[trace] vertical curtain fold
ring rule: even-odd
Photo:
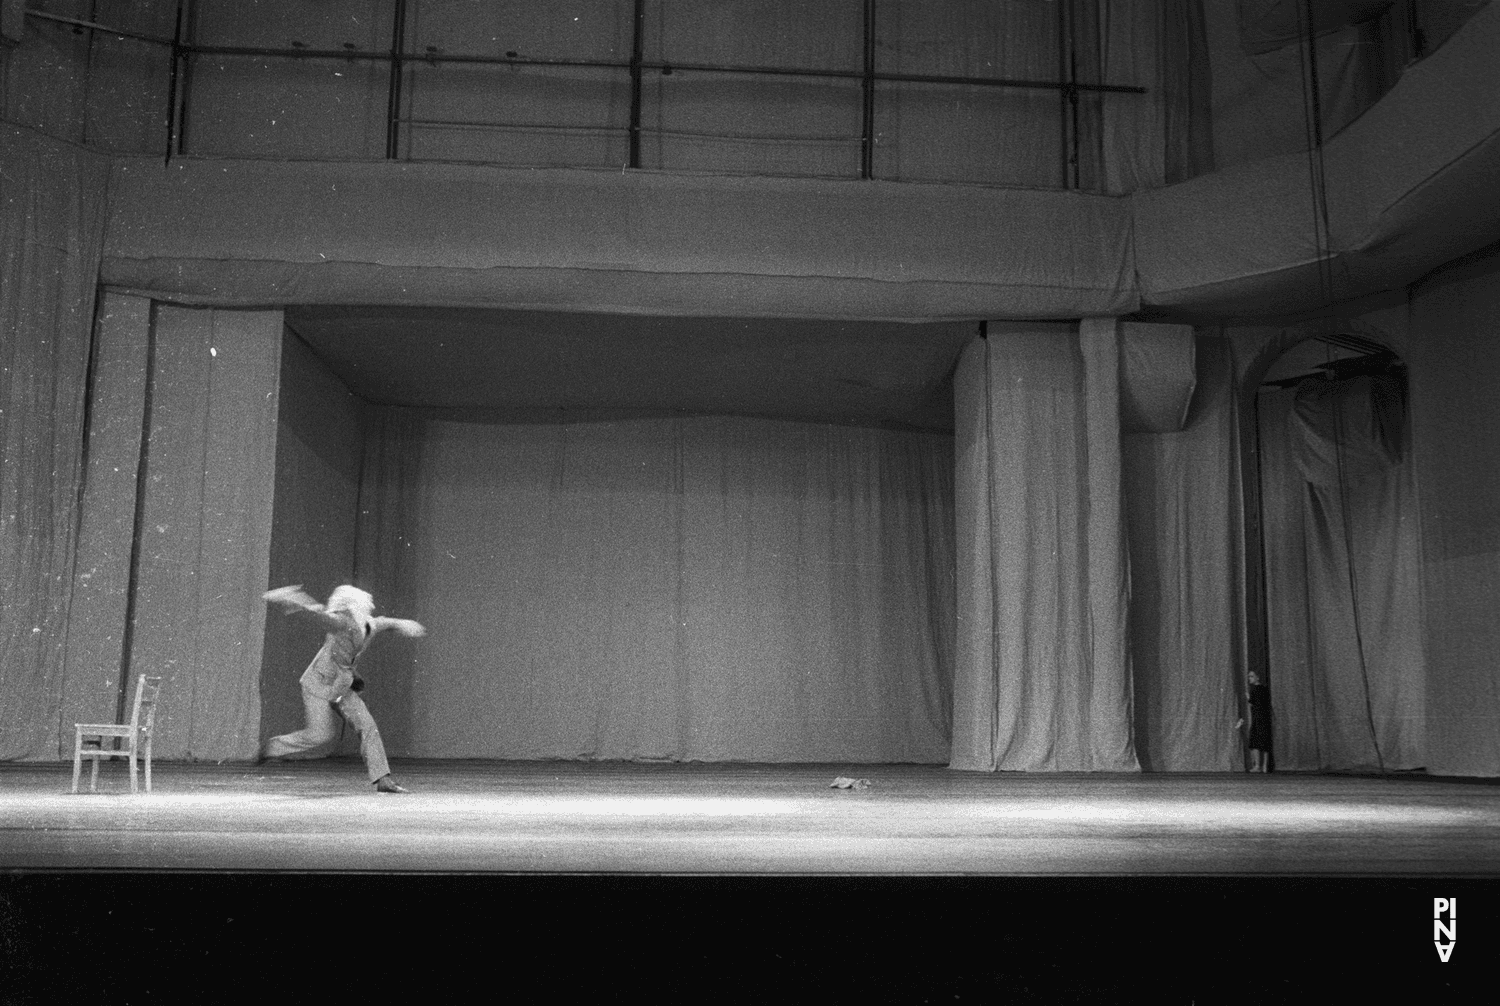
[[[278,399],[273,526],[270,544],[269,581],[273,586],[300,583],[315,597],[325,598],[336,585],[355,582],[356,521],[364,445],[363,404],[289,327],[282,338]],[[270,609],[265,620],[260,692],[262,740],[302,726],[304,713],[299,677],[324,639],[312,619],[286,616],[280,609]]]
[[[987,339],[972,340],[962,352],[954,374],[955,437],[955,633],[951,765],[960,768],[993,768],[995,734],[998,716],[994,675],[996,636],[992,564],[992,530],[989,500],[989,372]]]
[[[1143,87],[1145,94],[1054,91],[1000,88],[941,89],[921,84],[882,84],[877,91],[876,176],[1058,187],[1076,186],[1085,190],[1118,193],[1175,182],[1212,170],[1211,78],[1203,0],[1168,0],[1152,4],[1105,0],[1065,0],[1044,4],[997,4],[973,0],[952,0],[942,3],[883,0],[877,7],[879,71],[982,76]]]
[[[267,586],[275,476],[277,384],[282,333],[282,312],[242,312],[159,307],[155,313],[148,436],[144,456],[130,675],[160,675],[164,680],[157,725],[156,753],[159,757],[210,760],[254,757],[259,744],[259,683],[266,608],[260,596]]]
[[[1120,498],[1119,354],[1117,325],[1111,318],[1074,325],[990,325],[988,336],[965,348],[955,380],[959,614],[954,693],[953,767],[979,770],[1130,771],[1138,768],[1131,735],[1131,677],[1127,633],[1128,584]]]
[[[1214,170],[1211,110],[1212,80],[1203,0],[1168,0],[1151,4],[1098,0],[1076,0],[1076,69],[1080,83],[1126,84],[1146,88],[1146,94],[1082,94],[1078,96],[1079,180],[1082,188],[1119,194],[1174,183]]]
[[[1239,714],[1238,690],[1244,676],[1244,642],[1241,492],[1235,455],[1237,426],[1234,370],[1230,347],[1222,339],[1201,337],[1196,340],[1196,387],[1184,423],[1170,432],[1136,432],[1124,437],[1125,492],[1132,589],[1131,642],[1134,659],[1136,749],[1146,771],[1233,771],[1243,767],[1241,739],[1234,726]]]
[[[1425,666],[1421,644],[1416,517],[1406,448],[1404,390],[1397,378],[1380,376],[1337,380],[1308,379],[1293,389],[1261,394],[1262,498],[1267,515],[1266,570],[1270,677],[1276,765],[1288,769],[1407,770],[1425,765]]]
[[[106,290],[100,297],[89,397],[86,461],[66,653],[66,670],[58,739],[59,753],[69,754],[73,743],[72,724],[79,722],[109,722],[115,720],[124,697],[120,676],[124,661],[130,600],[132,551],[136,528],[136,513],[150,357],[151,301]]]
[[[416,587],[417,556],[412,551],[421,544],[423,464],[423,444],[428,424],[416,410],[366,405],[362,413],[364,434],[354,529],[353,583],[375,596],[378,613],[430,622],[429,606]],[[363,696],[379,724],[388,752],[399,756],[413,753],[413,719],[426,713],[416,694],[425,667],[418,661],[419,642],[388,632],[361,657],[361,674],[372,684]],[[346,731],[343,751],[358,751],[358,737]],[[426,673],[441,673],[440,669],[428,667]]]
[[[1260,392],[1257,397],[1260,497],[1262,507],[1267,656],[1273,700],[1273,741],[1277,768],[1317,770],[1327,764],[1322,753],[1324,745],[1317,717],[1319,676],[1314,674],[1312,663],[1313,646],[1308,591],[1306,536],[1303,498],[1304,489],[1292,438],[1286,434],[1291,427],[1296,395],[1295,387],[1275,392]]]
[[[59,754],[66,649],[85,458],[86,400],[95,294],[105,219],[108,160],[9,124],[0,124],[0,373],[0,696],[0,759],[56,758]]]
[[[1211,110],[1211,73],[1203,0],[1165,0],[1160,6],[1159,28],[1161,53],[1157,61],[1156,83],[1162,110],[1163,183],[1173,184],[1214,170]]]
[[[1120,335],[1117,320],[1090,318],[1080,322],[1079,342],[1083,357],[1086,391],[1084,415],[1087,432],[1087,559],[1085,565],[1089,619],[1086,633],[1090,648],[1087,663],[1092,675],[1088,704],[1095,713],[1090,731],[1091,765],[1107,769],[1138,769],[1132,733],[1132,668],[1129,641],[1130,580],[1123,518],[1120,377]]]

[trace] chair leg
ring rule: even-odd
[[[150,736],[148,735],[145,742],[144,774],[145,782],[145,790],[148,795],[152,790],[152,744]]]
[[[90,792],[96,792],[100,761],[103,760],[99,757],[94,757],[92,760],[90,786]]]
[[[77,794],[79,790],[82,754],[81,747],[81,742],[75,742],[75,755],[73,763],[72,786],[72,793]]]
[[[138,792],[138,773],[137,750],[135,740],[133,737],[130,742],[129,753],[129,758],[131,778],[131,791],[133,795]]]

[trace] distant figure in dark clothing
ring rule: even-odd
[[[300,584],[267,591],[263,597],[290,613],[304,612],[313,615],[327,633],[324,644],[300,678],[307,724],[302,730],[269,739],[262,757],[278,757],[310,750],[333,740],[337,734],[335,711],[356,728],[369,778],[379,792],[396,793],[407,792],[392,778],[383,745],[374,718],[357,693],[364,684],[355,671],[358,658],[377,634],[388,628],[408,637],[422,637],[426,631],[420,623],[406,619],[373,616],[374,600],[369,593],[349,585],[338,586],[324,606],[303,591]]]
[[[1246,745],[1249,752],[1249,771],[1263,773],[1268,771],[1269,755],[1272,745],[1270,689],[1257,672],[1252,670],[1247,674],[1247,714],[1249,718]]]

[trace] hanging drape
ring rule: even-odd
[[[124,715],[127,696],[119,680],[125,657],[142,440],[150,364],[151,301],[106,290],[100,294],[89,389],[87,447],[67,643],[58,743],[59,753],[71,757],[74,722],[111,722]]]
[[[1081,83],[1126,84],[1146,88],[1145,95],[1080,93],[1078,104],[1079,183],[1086,190],[1126,193],[1183,181],[1214,169],[1211,116],[1211,72],[1202,0],[1163,0],[1157,3],[1124,3],[1107,0],[1076,0],[1076,73]]]
[[[1294,388],[1260,394],[1261,493],[1265,530],[1267,625],[1275,766],[1284,769],[1410,769],[1425,765],[1424,667],[1420,621],[1417,520],[1406,447],[1404,382],[1394,377],[1378,376],[1334,381],[1311,378]]]
[[[373,424],[360,495],[358,573],[383,611],[423,621],[430,634],[414,643],[381,638],[362,665],[368,701],[394,754],[422,757],[947,762],[951,703],[952,571],[952,451],[947,435],[730,417],[672,417],[530,425],[471,421],[391,410]]]
[[[338,584],[354,582],[356,520],[364,438],[364,410],[362,404],[311,350],[288,329],[282,341],[276,436],[274,509],[270,544],[269,583],[276,586],[301,584],[316,597],[323,598]],[[270,610],[265,620],[260,687],[260,740],[299,728],[305,720],[299,678],[325,637],[311,618],[285,615],[279,608]]]
[[[1210,80],[1202,0],[1172,0],[1151,4],[1101,0],[1069,0],[1057,3],[997,3],[968,0],[938,4],[901,0],[876,4],[879,72],[977,76],[1134,86],[1146,89],[1144,94],[1083,92],[1071,97],[1060,91],[1017,88],[972,88],[961,91],[908,82],[877,86],[876,177],[969,181],[1122,193],[1182,180],[1213,168],[1209,104]]]
[[[66,646],[85,456],[86,394],[96,287],[105,218],[107,160],[8,124],[0,124],[0,759],[53,758],[58,756]]]
[[[1325,141],[1359,118],[1396,84],[1420,53],[1414,49],[1412,12],[1407,2],[1395,7],[1384,0],[1242,0],[1237,4],[1220,2],[1209,8],[1215,90],[1212,124],[1220,167],[1309,150],[1313,143],[1315,121]]]
[[[432,429],[421,411],[389,407],[367,407],[358,496],[353,582],[375,595],[379,612],[427,621],[433,600],[420,594],[421,555],[417,550],[429,544],[421,531],[426,522],[426,499],[434,487],[424,484],[429,475],[423,465],[425,443]],[[401,753],[422,751],[422,741],[412,736],[413,711],[418,701],[414,691],[420,669],[432,663],[419,659],[427,650],[423,642],[390,633],[362,657],[362,672],[379,685],[365,693],[367,704],[377,718],[389,751]],[[343,748],[350,753],[358,750],[358,737],[346,731]]]
[[[1123,459],[1128,538],[1131,564],[1131,628],[1136,749],[1147,771],[1233,771],[1242,767],[1241,735],[1236,731],[1244,660],[1242,500],[1236,456],[1237,426],[1234,370],[1230,347],[1223,338],[1199,337],[1196,343],[1196,387],[1185,423],[1177,431],[1126,435]]]
[[[1500,675],[1495,672],[1500,648],[1500,526],[1500,466],[1494,463],[1500,444],[1500,355],[1494,350],[1500,331],[1500,254],[1490,254],[1471,267],[1424,282],[1414,289],[1410,307],[1411,338],[1402,355],[1410,364],[1413,481],[1419,487],[1422,563],[1424,653],[1429,671],[1426,686],[1427,770],[1436,775],[1500,776]]]
[[[952,767],[983,770],[1133,770],[1138,767],[1131,736],[1131,676],[1127,632],[1128,583],[1121,511],[1118,331],[1114,321],[1087,319],[1080,325],[999,326],[964,350],[955,379],[958,624],[954,693]]]
[[[157,757],[214,760],[254,757],[259,739],[259,686],[266,608],[260,596],[267,587],[276,455],[277,382],[282,334],[282,313],[185,309],[158,305],[153,313],[152,364],[147,403],[149,433],[144,446],[129,660],[130,680],[144,673],[163,677],[155,747]]]

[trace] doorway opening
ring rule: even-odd
[[[1254,396],[1265,658],[1247,674],[1247,766],[1306,771],[1388,772],[1419,768],[1424,764],[1424,670],[1420,635],[1419,538],[1410,452],[1406,365],[1392,349],[1361,335],[1338,333],[1313,336],[1288,348],[1270,365]]]

